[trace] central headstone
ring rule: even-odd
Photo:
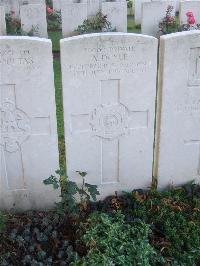
[[[46,5],[40,4],[26,4],[28,5],[24,5],[20,6],[20,12],[22,29],[26,32],[29,33],[27,32],[33,31],[33,35],[35,36],[47,38],[48,36],[47,28],[46,13]]]
[[[129,190],[140,187],[148,187],[151,183],[153,151],[155,107],[157,60],[157,40],[153,37],[132,34],[112,33],[108,34],[93,34],[61,40],[61,49],[62,71],[65,132],[66,137],[67,163],[68,177],[77,182],[81,181],[76,171],[85,171],[89,174],[85,177],[87,182],[98,185],[102,197],[114,193],[114,191]]]
[[[24,37],[1,37],[0,40],[0,141],[0,209],[9,209],[13,208],[17,210],[42,209],[54,206],[54,202],[58,199],[58,193],[51,188],[44,185],[43,180],[53,174],[59,167],[59,162],[56,121],[55,96],[53,73],[52,46],[50,41],[44,39]]]

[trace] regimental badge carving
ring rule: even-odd
[[[4,148],[4,150],[11,153],[19,150],[22,143],[29,137],[31,129],[30,124],[30,120],[26,113],[19,109],[18,109],[14,103],[10,101],[5,101],[0,108],[1,116],[0,126],[1,134],[0,143]]]
[[[105,139],[113,139],[121,136],[125,134],[126,134],[127,131],[129,127],[129,112],[127,108],[123,104],[119,103],[120,104],[110,105],[106,105],[102,104],[95,108],[91,114],[90,124],[92,128],[92,133],[93,131],[94,135]]]

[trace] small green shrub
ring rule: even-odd
[[[149,226],[144,223],[140,220],[133,221],[130,225],[125,222],[125,216],[120,212],[114,212],[111,217],[105,213],[94,212],[90,216],[87,221],[87,222],[82,225],[83,235],[82,239],[88,250],[87,255],[73,265],[112,265],[125,266],[140,265],[145,266],[152,265],[153,262],[162,262],[164,261],[151,246],[149,243],[148,236],[150,234],[150,230]]]
[[[15,14],[16,13],[12,11],[11,13],[6,14],[6,21],[7,33],[8,35],[21,36],[34,36],[38,34],[38,27],[36,26],[32,26],[31,30],[28,32],[26,32],[22,30],[20,20],[14,16]]]
[[[42,182],[46,185],[53,185],[53,188],[56,189],[61,188],[62,193],[61,194],[61,201],[55,205],[57,205],[57,207],[58,211],[64,214],[65,213],[72,214],[77,214],[86,209],[90,200],[92,200],[96,201],[96,196],[100,194],[99,193],[96,185],[92,185],[85,182],[85,177],[87,174],[86,172],[82,172],[78,171],[77,172],[80,176],[82,178],[82,182],[80,187],[74,182],[70,181],[63,171],[56,171],[57,174],[61,176],[60,177],[59,181],[56,176],[51,176],[47,179]],[[79,203],[77,205],[77,199]]]
[[[167,260],[172,265],[190,266],[199,265],[200,261],[200,186],[191,183],[179,188],[172,188],[164,192],[152,191],[145,193],[142,190],[140,193],[136,191],[131,194],[129,200],[129,208],[124,209],[125,217],[136,217],[147,223],[151,224],[151,226],[153,233],[152,243],[155,248],[160,250],[162,254]]]
[[[177,21],[176,22],[176,17],[171,14],[174,8],[174,7],[169,5],[167,9],[166,14],[165,16],[159,24],[159,34],[163,35],[173,33],[178,31],[178,26],[179,28]]]
[[[48,5],[47,8],[47,20],[48,30],[54,30],[52,31],[59,30],[60,30],[61,26],[61,13],[60,11],[56,11],[51,8]]]
[[[83,24],[78,26],[78,28],[74,31],[77,32],[79,34],[93,33],[104,32],[112,32],[117,30],[113,28],[112,27],[111,23],[107,20],[107,16],[102,14],[102,12],[98,12],[95,16],[88,19],[84,20]]]

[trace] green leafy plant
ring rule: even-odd
[[[113,28],[112,27],[111,23],[107,20],[107,15],[103,15],[102,12],[98,12],[95,16],[88,19],[84,20],[83,24],[78,26],[78,28],[74,31],[77,32],[79,34],[93,33],[104,32],[112,32],[117,30]]]
[[[0,210],[0,232],[5,228],[6,222],[6,217]]]
[[[152,241],[152,245],[162,253],[162,256],[166,258],[170,265],[183,265],[192,266],[198,264],[200,261],[200,186],[196,185],[192,182],[182,187],[176,188],[172,188],[164,192],[150,191],[148,193],[141,191],[134,191],[130,196],[129,201],[127,197],[129,207],[124,210],[126,217],[136,217],[143,220],[143,221],[151,224],[151,228],[153,232]]]
[[[168,34],[175,32],[179,31],[178,30],[178,24],[176,20],[176,17],[172,15],[172,10],[173,12],[174,7],[169,5],[167,8],[166,14],[165,16],[159,24],[159,34],[163,35]]]
[[[51,31],[60,30],[61,26],[61,13],[60,11],[56,11],[52,8],[48,6],[47,7],[47,20],[48,30],[53,30]]]
[[[56,171],[56,174],[60,176],[60,179],[54,176],[53,175],[43,181],[44,185],[53,185],[53,188],[56,189],[61,188],[61,200],[57,205],[59,211],[63,213],[67,213],[76,214],[87,209],[88,204],[90,200],[96,201],[96,196],[100,194],[99,193],[96,185],[92,185],[85,182],[85,177],[87,174],[86,172],[82,172],[78,171],[77,172],[80,176],[82,180],[80,188],[75,182],[69,180],[67,176],[65,175],[64,171]]]
[[[157,262],[164,262],[163,258],[162,258],[150,244],[148,238],[149,233],[150,235],[150,229],[148,225],[137,219],[130,224],[126,223],[124,215],[120,211],[116,211],[111,215],[104,213],[95,212],[90,215],[86,222],[82,224],[83,235],[82,239],[87,248],[87,255],[73,265],[115,265],[122,266],[141,265],[145,266],[152,265],[152,261]]]
[[[69,263],[78,259],[78,254],[74,250],[69,240],[65,236],[65,230],[75,230],[67,217],[63,220],[63,216],[59,215],[54,212],[31,212],[33,211],[18,215],[13,215],[9,217],[10,226],[7,227],[2,234],[0,233],[0,266],[15,265],[36,265],[40,266],[53,265],[63,265],[69,265]]]
[[[21,27],[21,24],[19,19],[15,17],[15,12],[11,11],[13,12],[6,14],[6,21],[7,33],[8,35],[25,36],[37,36],[38,32],[38,26],[32,26],[31,30],[28,32],[24,31]]]

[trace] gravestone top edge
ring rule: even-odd
[[[101,33],[87,34],[76,36],[65,38],[60,40],[60,44],[67,42],[69,42],[75,40],[79,40],[88,38],[99,37],[104,37],[108,36],[112,37],[116,36],[120,37],[124,36],[125,37],[131,36],[129,37],[135,37],[148,40],[155,40],[153,41],[158,42],[158,39],[152,36],[141,34],[131,33],[115,32],[117,33],[112,32],[110,33]]]
[[[185,31],[173,33],[161,36],[160,38],[161,42],[163,40],[171,39],[179,37],[189,36],[193,36],[198,35],[196,36],[200,35],[200,30],[192,30],[190,31]]]
[[[21,36],[0,36],[0,40],[22,40],[20,41],[26,40],[32,42],[32,41],[35,42],[39,42],[52,44],[52,41],[50,39],[38,37]]]

